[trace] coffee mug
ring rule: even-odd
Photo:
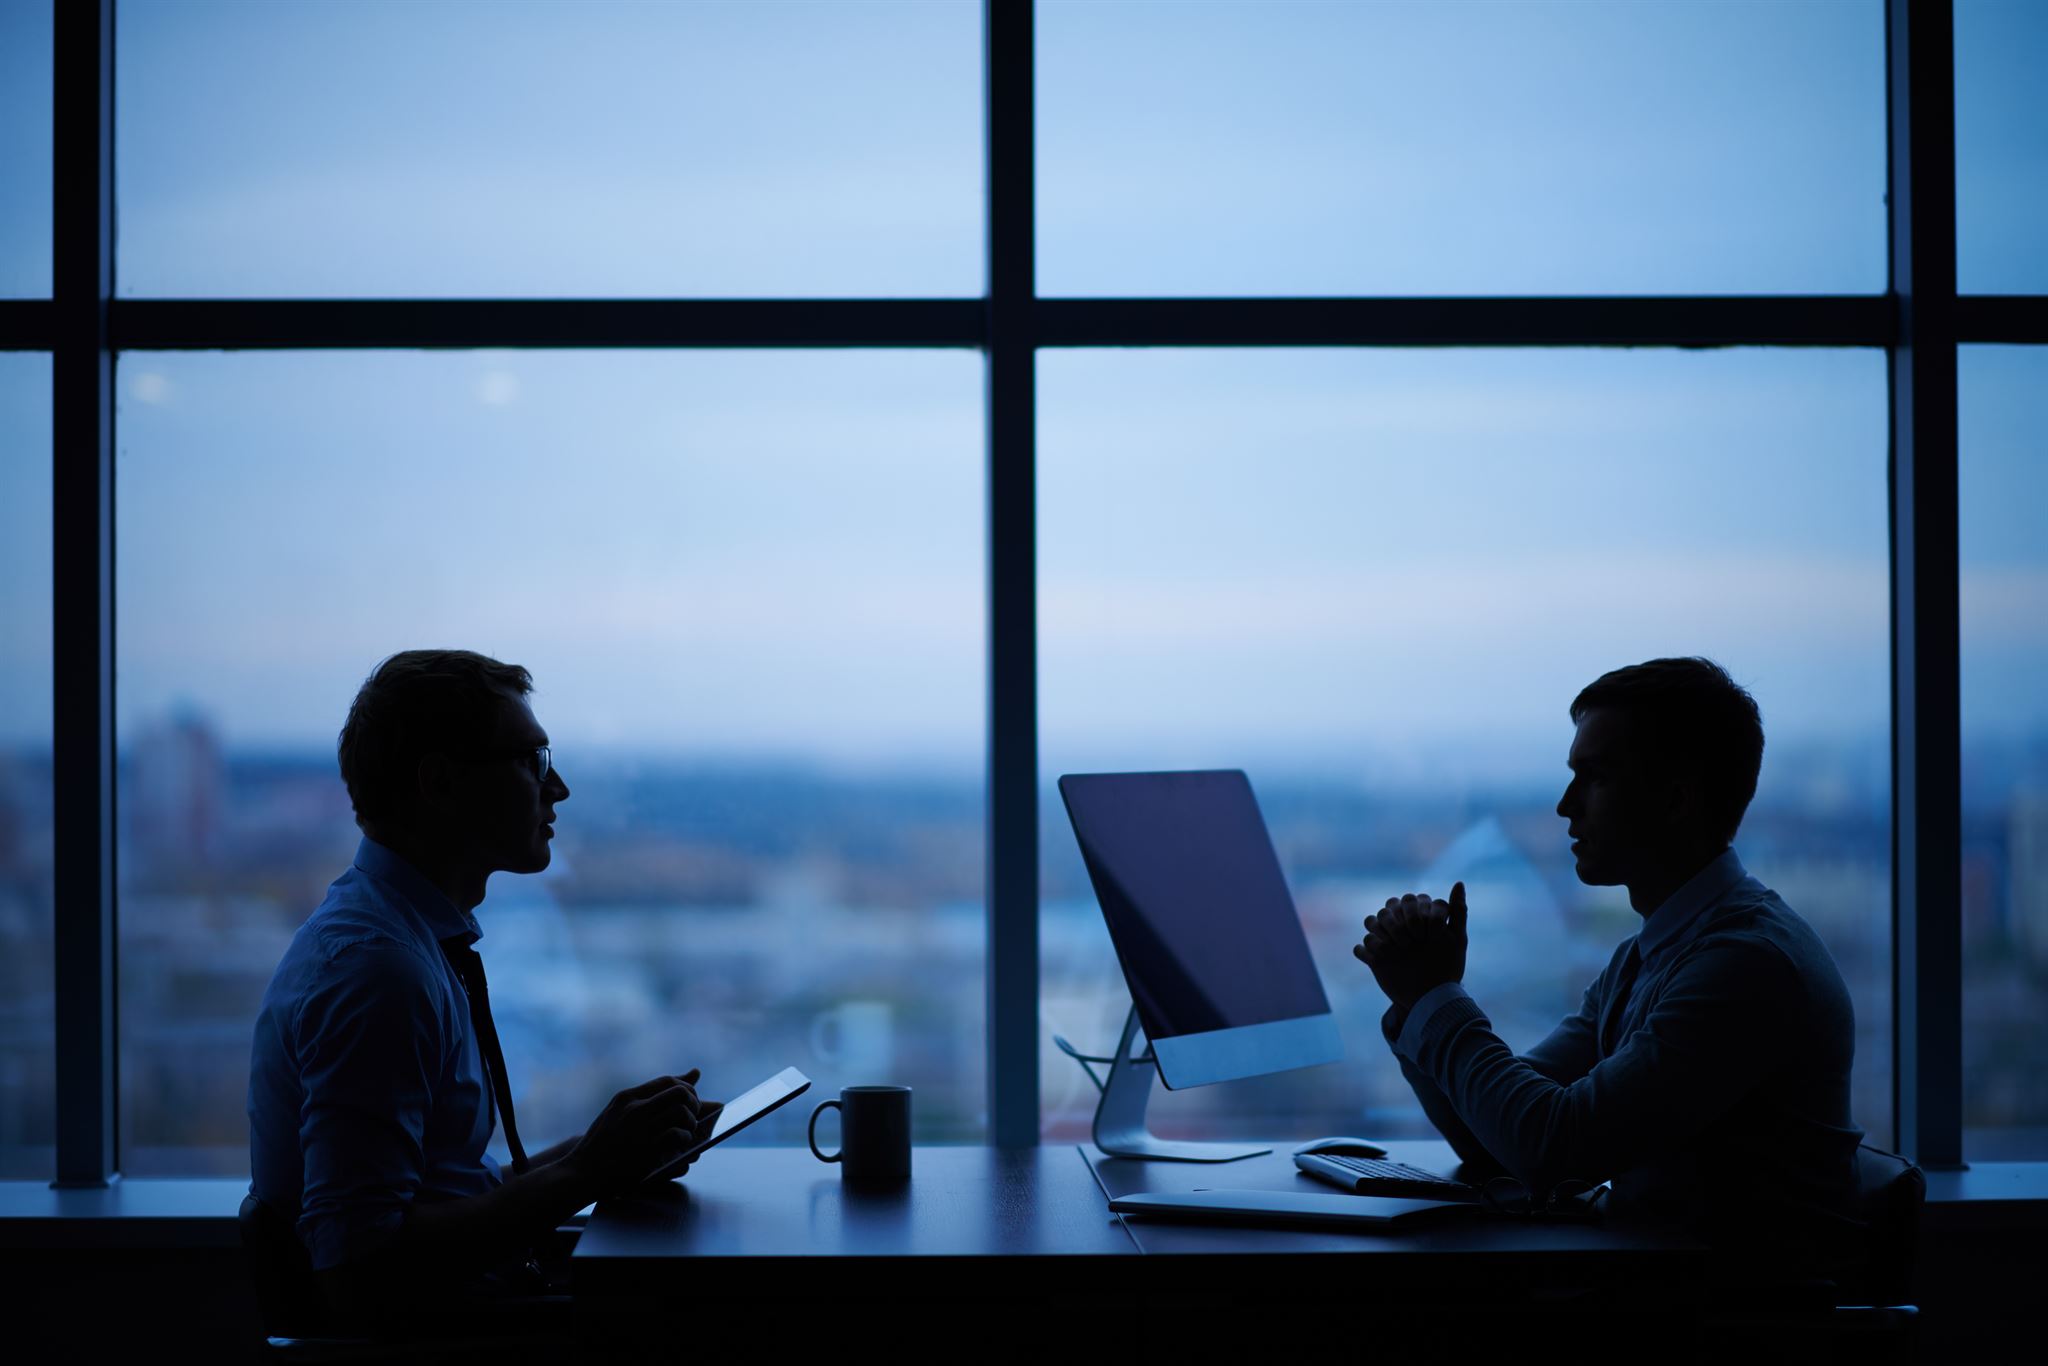
[[[884,1085],[844,1087],[838,1100],[827,1100],[814,1109],[806,1134],[812,1153],[822,1161],[842,1164],[842,1180],[855,1184],[884,1185],[907,1181],[911,1174],[910,1110],[911,1092],[909,1087]],[[818,1148],[815,1131],[819,1119],[829,1108],[841,1111],[841,1149],[829,1155]]]
[[[826,1076],[833,1079],[862,1076],[875,1077],[891,1075],[895,1071],[893,1005],[885,1000],[856,999],[841,1002],[813,1017],[809,1040],[812,1053],[823,1064]]]

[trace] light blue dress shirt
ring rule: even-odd
[[[1495,1034],[1481,1006],[1457,983],[1437,987],[1418,1000],[1404,1019],[1392,1008],[1382,1026],[1423,1108],[1465,1162],[1504,1169],[1541,1196],[1565,1180],[1611,1181],[1618,1200],[1686,1225],[1716,1243],[1770,1244],[1773,1256],[1809,1269],[1826,1263],[1853,1240],[1858,1129],[1850,1118],[1849,1086],[1854,1047],[1853,1011],[1846,988],[1828,951],[1804,920],[1746,872],[1732,848],[1712,861],[1653,912],[1585,993],[1580,1010],[1519,1057]]]
[[[253,1192],[295,1224],[317,1270],[376,1253],[394,1240],[415,1203],[455,1199],[486,1192],[501,1182],[497,1163],[485,1151],[494,1127],[492,1100],[463,989],[439,941],[473,942],[482,935],[478,924],[395,852],[365,837],[351,865],[295,935],[266,990],[254,1031],[249,1098]]]

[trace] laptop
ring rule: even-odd
[[[1405,1199],[1333,1193],[1239,1189],[1214,1189],[1180,1193],[1144,1193],[1111,1198],[1110,1209],[1119,1214],[1206,1223],[1338,1227],[1362,1231],[1394,1232],[1478,1208],[1469,1202]]]

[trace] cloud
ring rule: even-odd
[[[489,406],[508,406],[518,398],[520,387],[518,377],[511,372],[499,370],[484,373],[476,381],[475,390],[478,401]]]
[[[1488,563],[1411,562],[1381,567],[1351,567],[1311,578],[1292,574],[1264,579],[1236,576],[1219,580],[1046,577],[1041,594],[1041,616],[1049,642],[1142,648],[1318,646],[1335,638],[1398,635],[1481,649],[1505,639],[1556,639],[1561,631],[1603,636],[1676,621],[1705,635],[1799,636],[1815,644],[1881,639],[1888,630],[1888,577],[1883,562],[1704,554],[1633,559],[1625,563],[1601,556],[1538,556]]]
[[[132,376],[129,387],[131,396],[138,402],[155,406],[170,402],[175,392],[173,384],[167,376],[157,371],[146,370],[137,372]]]

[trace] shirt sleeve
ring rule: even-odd
[[[1451,1000],[1470,997],[1461,982],[1453,981],[1440,984],[1416,1000],[1411,1008],[1394,1044],[1396,1051],[1404,1057],[1412,1059],[1420,1041],[1423,1029],[1438,1007]]]
[[[395,1242],[422,1182],[425,1132],[445,1033],[435,1004],[437,983],[418,956],[395,944],[371,943],[347,947],[335,959],[326,980],[307,996],[298,1021],[298,1064],[304,1092],[299,1128],[305,1169],[299,1231],[315,1269],[325,1269],[375,1252]]]
[[[1523,1060],[1552,1081],[1567,1085],[1587,1075],[1598,1063],[1598,1025],[1603,995],[1604,977],[1587,987],[1578,1011],[1560,1022],[1547,1037],[1522,1055]]]
[[[1405,1017],[1398,1006],[1390,1006],[1382,1020],[1382,1033],[1395,1054],[1403,1075],[1431,1123],[1456,1152],[1462,1163],[1491,1173],[1499,1170],[1499,1165],[1464,1124],[1441,1091],[1399,1052],[1397,1042],[1406,1028],[1407,1020],[1417,1012],[1412,1008]]]
[[[1790,963],[1769,945],[1737,941],[1699,947],[1673,968],[1645,1022],[1613,1054],[1570,1083],[1557,1080],[1529,1060],[1518,1058],[1494,1032],[1478,1004],[1468,998],[1442,1004],[1426,1024],[1412,1065],[1445,1096],[1459,1120],[1486,1150],[1533,1191],[1547,1191],[1566,1179],[1602,1181],[1658,1153],[1688,1143],[1753,1087],[1773,1054],[1773,1032],[1795,1013],[1799,981]],[[1568,1020],[1547,1061],[1561,1066],[1580,1056],[1577,1026]]]
[[[1411,1088],[1432,1123],[1469,1167],[1500,1169],[1500,1165],[1461,1120],[1442,1091],[1410,1061],[1421,1044],[1422,1031],[1438,1007],[1453,999],[1471,1000],[1461,983],[1448,983],[1424,994],[1404,1018],[1394,1006],[1389,1008],[1381,1027]],[[1588,986],[1577,1013],[1563,1020],[1543,1041],[1521,1056],[1523,1061],[1553,1081],[1567,1084],[1584,1076],[1598,1062],[1597,1031],[1605,975]]]

